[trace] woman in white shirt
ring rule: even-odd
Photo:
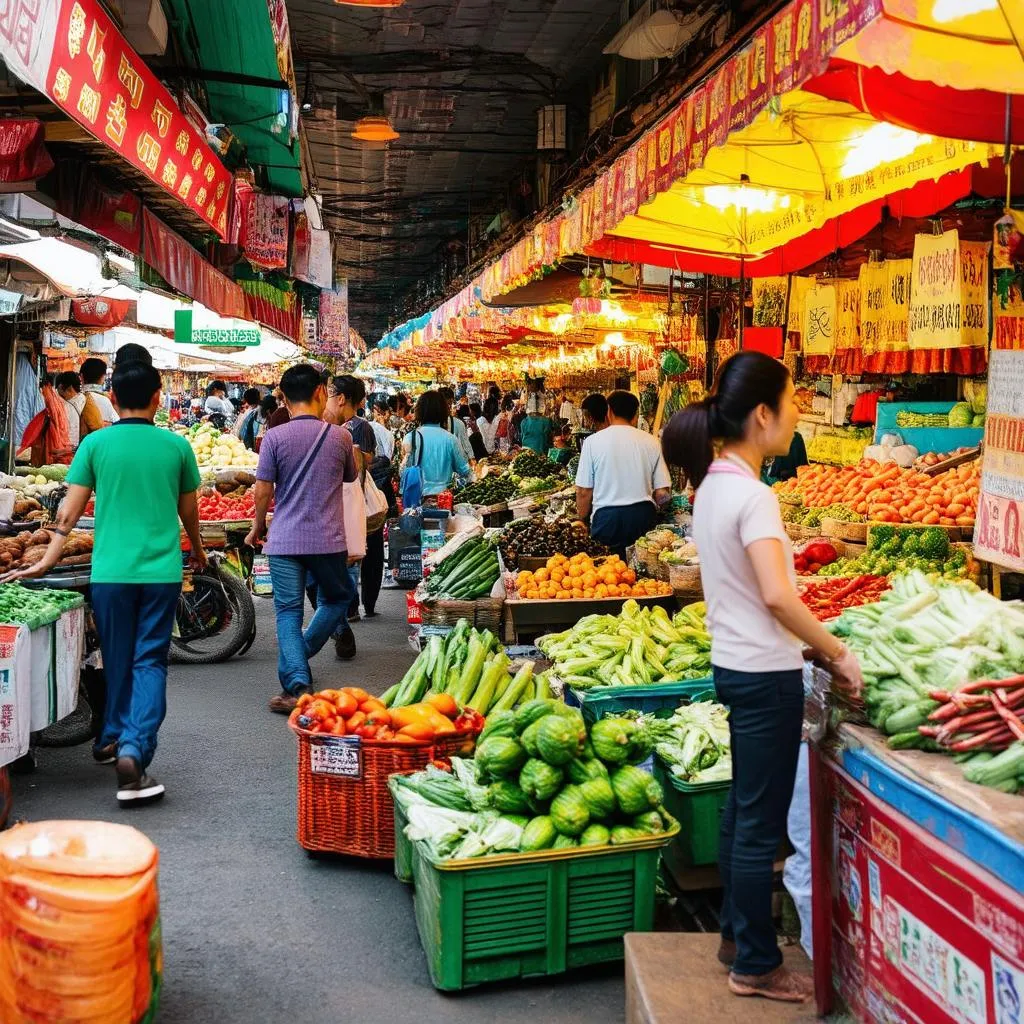
[[[476,421],[487,454],[491,455],[495,452],[497,445],[497,433],[500,421],[499,404],[497,398],[489,397],[484,404],[482,414]]]
[[[662,439],[666,462],[681,467],[696,490],[693,531],[700,555],[715,684],[719,700],[729,706],[734,778],[722,820],[719,862],[723,886],[719,959],[730,968],[729,987],[735,994],[801,1002],[814,995],[810,978],[791,973],[783,965],[770,910],[774,855],[785,832],[800,749],[803,712],[802,645],[809,647],[856,696],[863,682],[856,657],[815,619],[797,596],[792,553],[774,493],[758,478],[765,458],[787,454],[799,418],[791,376],[783,364],[755,350],[734,354],[721,368],[714,392],[703,402],[689,405],[670,420]],[[717,459],[714,454],[715,441],[722,443]]]

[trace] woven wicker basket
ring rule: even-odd
[[[699,565],[672,564],[668,566],[669,572],[668,581],[674,590],[686,592],[702,591],[701,569]]]
[[[823,517],[821,521],[821,531],[823,535],[833,540],[848,541],[862,543],[867,539],[868,523],[864,522],[850,522]]]
[[[472,601],[460,601],[442,600],[422,604],[421,609],[422,624],[427,625],[456,625],[460,619],[466,619],[478,629],[488,629],[495,631],[501,627],[504,600],[500,598],[485,598]]]
[[[474,745],[474,737],[441,737],[433,742],[420,745],[360,742],[361,776],[357,778],[313,772],[311,750],[313,745],[330,739],[294,729],[298,739],[298,812],[297,841],[308,851],[338,853],[374,859],[387,859],[394,856],[395,844],[394,808],[388,785],[389,775],[422,769],[433,759],[471,753]]]
[[[784,523],[785,532],[790,539],[794,541],[799,541],[803,539],[804,535],[802,526],[795,523]]]

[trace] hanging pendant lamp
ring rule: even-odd
[[[369,142],[389,142],[400,138],[399,133],[395,130],[386,116],[378,115],[361,117],[356,123],[351,136],[354,140]]]

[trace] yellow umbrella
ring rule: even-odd
[[[1001,93],[1024,93],[1024,4],[1019,0],[882,0],[883,14],[834,51],[833,56],[869,66],[877,66],[889,73],[899,73],[909,78],[964,90],[978,89]]]
[[[934,179],[997,155],[996,147],[924,135],[881,122],[847,104],[797,90],[777,99],[748,126],[731,133],[724,146],[710,148],[703,164],[616,225],[608,234],[701,252],[754,259],[822,225],[830,219],[930,178]]]

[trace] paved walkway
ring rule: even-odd
[[[624,993],[621,964],[547,981],[492,986],[446,996],[432,989],[417,936],[410,889],[395,880],[387,864],[310,860],[295,842],[295,742],[283,718],[266,712],[266,700],[275,691],[276,646],[271,603],[258,601],[259,639],[248,655],[221,666],[171,667],[168,714],[152,773],[167,786],[167,797],[157,806],[122,812],[115,804],[113,770],[92,765],[88,747],[40,751],[36,774],[15,779],[15,818],[34,820],[53,817],[127,821],[146,832],[160,847],[166,981],[158,1024],[534,1024],[604,1024],[624,1019]],[[378,694],[399,679],[410,664],[403,592],[385,591],[379,605],[382,617],[355,624],[360,656],[349,664],[335,662],[333,650],[323,652],[313,665],[318,686],[356,684]]]

